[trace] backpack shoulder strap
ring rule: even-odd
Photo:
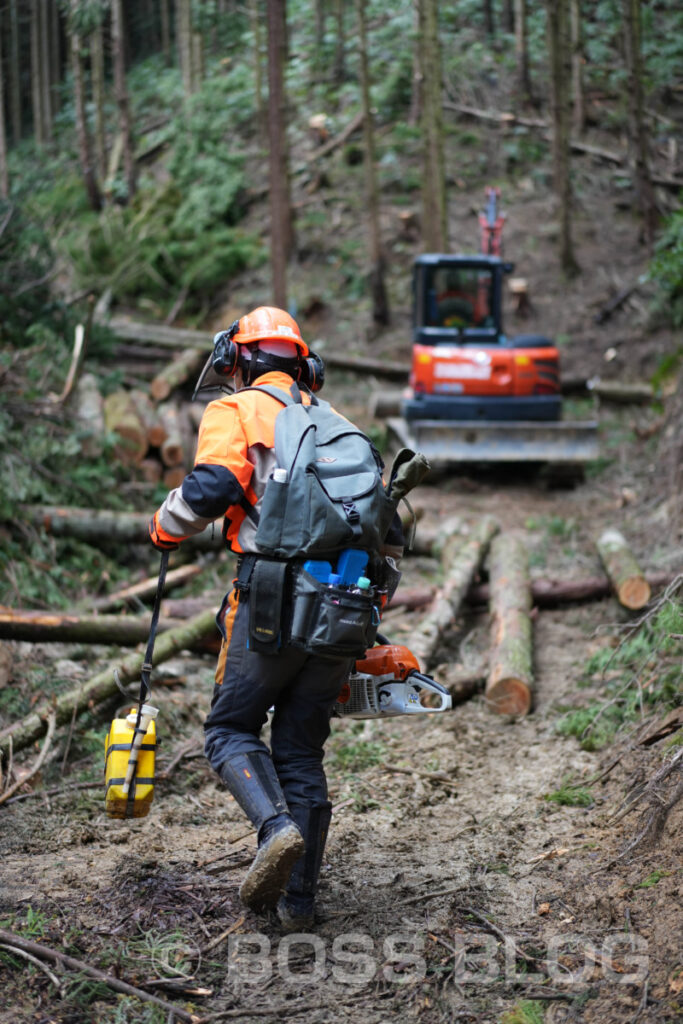
[[[293,396],[274,386],[264,385],[259,387],[254,386],[243,388],[237,393],[240,394],[248,390],[252,390],[263,393],[264,392],[274,398],[282,404],[286,406],[295,404],[296,400]]]

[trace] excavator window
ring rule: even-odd
[[[425,326],[455,328],[480,327],[486,328],[495,326],[492,308],[493,275],[490,270],[481,268],[436,266],[427,269],[427,279],[425,283],[426,312]]]

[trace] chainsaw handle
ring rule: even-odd
[[[428,710],[441,711],[451,710],[452,706],[452,699],[450,693],[447,688],[432,678],[414,669],[406,675],[405,682],[418,686],[422,689],[436,694],[440,699],[439,707],[431,708]]]

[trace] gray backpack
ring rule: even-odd
[[[370,439],[352,424],[334,411],[328,403],[313,396],[311,405],[303,405],[298,387],[294,383],[289,394],[274,387],[259,388],[285,405],[275,420],[275,452],[278,470],[267,480],[255,541],[258,550],[267,556],[285,559],[297,557],[318,558],[331,555],[345,548],[360,548],[371,554],[379,551],[397,505],[386,495],[382,477],[383,461]]]

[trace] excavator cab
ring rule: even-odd
[[[501,301],[503,276],[514,268],[495,257],[468,257],[449,255],[427,254],[417,258],[413,268],[414,328],[414,341],[419,344],[455,343],[460,344],[499,344],[502,332],[502,316]]]

